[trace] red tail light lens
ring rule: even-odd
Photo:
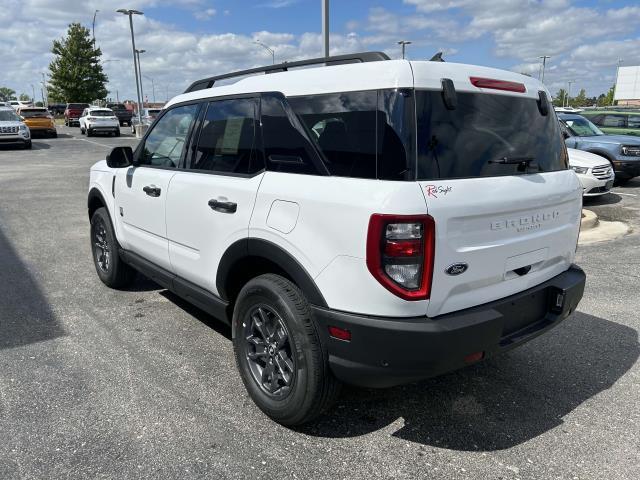
[[[473,85],[479,88],[483,88],[507,91],[511,91],[521,93],[525,93],[526,89],[525,85],[521,83],[492,79],[477,77],[470,77],[470,80]]]
[[[435,240],[435,223],[432,217],[428,215],[391,215],[375,214],[370,217],[367,241],[367,267],[376,280],[388,290],[406,300],[421,300],[428,299],[431,293]]]

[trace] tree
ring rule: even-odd
[[[49,92],[52,98],[65,102],[75,102],[86,103],[105,98],[108,92],[105,85],[108,79],[104,73],[100,61],[102,53],[100,49],[96,48],[91,38],[90,31],[78,23],[71,23],[68,28],[67,36],[59,40],[54,40],[52,50],[55,57],[49,66],[50,72]]]
[[[617,104],[617,100],[615,103],[614,101],[614,97],[615,85],[610,88],[605,97],[605,101],[604,105],[607,106]]]
[[[567,93],[565,89],[560,89],[557,93],[553,99],[553,105],[557,107],[563,107],[567,97]]]
[[[7,87],[0,87],[0,101],[8,101],[13,99],[15,95],[16,92],[12,89]]]
[[[577,96],[574,97],[570,99],[570,103],[572,107],[583,107],[588,105],[588,101],[586,96],[586,92],[584,88],[582,89],[581,89]]]
[[[21,93],[18,98],[18,100],[25,102],[27,102],[31,101],[31,97],[25,93]]]

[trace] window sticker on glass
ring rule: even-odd
[[[230,118],[226,120],[226,124],[222,141],[221,150],[221,155],[237,155],[243,126],[246,118]]]

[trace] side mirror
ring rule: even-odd
[[[562,133],[563,138],[566,139],[570,138],[570,136],[568,132],[563,130]]]
[[[125,168],[131,166],[133,163],[133,149],[129,146],[119,146],[112,149],[112,150],[106,157],[107,166],[110,168]]]

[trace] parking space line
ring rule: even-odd
[[[613,192],[619,195],[630,196],[635,197],[638,195],[634,194],[618,192]]]

